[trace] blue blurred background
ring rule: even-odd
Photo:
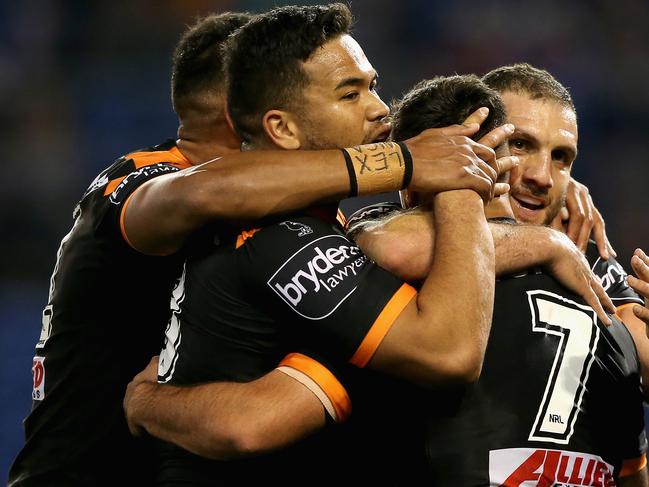
[[[176,120],[169,101],[170,56],[178,36],[198,15],[225,10],[259,11],[290,2],[181,0],[99,1],[30,0],[18,2],[0,2],[0,130],[7,172],[0,180],[0,227],[5,229],[0,256],[0,475],[7,470],[22,441],[21,421],[30,409],[31,362],[59,240],[71,227],[73,207],[95,174],[123,153],[175,136]],[[501,64],[523,61],[548,69],[571,90],[578,110],[580,131],[579,155],[573,174],[590,188],[595,202],[606,219],[609,237],[626,269],[634,247],[649,248],[649,210],[647,133],[649,123],[649,2],[643,0],[572,0],[518,1],[512,0],[452,1],[410,0],[353,0],[351,7],[357,20],[355,35],[380,73],[380,92],[386,101],[398,96],[422,78],[455,73],[482,73]]]

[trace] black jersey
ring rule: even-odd
[[[618,320],[608,329],[598,321],[594,312],[547,275],[536,274],[518,278],[503,279],[497,283],[493,322],[482,373],[478,382],[460,393],[430,400],[424,406],[426,418],[426,452],[430,468],[429,485],[454,486],[503,485],[507,486],[594,485],[612,485],[621,472],[628,473],[637,471],[644,460],[646,445],[637,353],[630,334]]]
[[[164,328],[169,318],[169,301],[174,282],[180,274],[182,263],[180,257],[156,257],[143,255],[131,248],[122,235],[121,214],[129,197],[144,181],[191,166],[172,141],[162,145],[137,151],[120,158],[94,180],[75,209],[73,229],[62,239],[51,281],[48,304],[43,313],[42,329],[33,360],[33,408],[24,422],[26,442],[12,466],[9,477],[11,486],[41,485],[125,485],[130,481],[139,486],[139,474],[148,470],[144,451],[129,434],[122,409],[122,401],[126,385],[160,349]]]
[[[166,345],[160,356],[159,380],[176,384],[221,380],[248,381],[261,376],[273,369],[286,353],[307,348],[330,358],[363,367],[369,360],[399,313],[416,294],[414,289],[371,262],[343,235],[339,226],[311,216],[294,215],[291,219],[272,224],[259,230],[221,232],[215,237],[205,238],[205,249],[198,245],[190,253],[182,279],[174,292],[174,312],[167,331]],[[161,444],[163,464],[160,474],[160,484],[188,481],[198,485],[213,485],[216,478],[224,484],[235,483],[242,485],[261,479],[285,481],[295,475],[296,479],[311,467],[322,469],[322,457],[306,445],[322,444],[321,437],[282,452],[257,459],[233,462],[218,462],[201,459],[173,445]],[[310,472],[321,479],[321,473]]]
[[[482,375],[478,383],[467,390],[431,393],[376,376],[369,382],[359,373],[346,381],[354,406],[354,414],[346,426],[351,435],[347,442],[366,455],[366,464],[376,461],[385,468],[375,472],[376,478],[390,485],[415,484],[449,486],[498,485],[608,485],[625,468],[632,473],[644,459],[645,439],[636,349],[626,328],[619,322],[609,329],[599,324],[580,327],[592,332],[587,348],[581,348],[589,362],[573,350],[578,336],[585,343],[583,331],[539,320],[539,303],[552,317],[587,312],[592,322],[593,312],[548,276],[530,275],[516,279],[506,279],[497,283],[493,325]],[[587,256],[593,271],[618,306],[643,301],[626,283],[624,269],[613,259],[601,260],[592,241]],[[359,208],[350,203],[341,209],[348,211],[347,229],[352,235],[368,220],[400,211],[398,199]],[[558,393],[567,383],[565,369],[567,362],[574,376],[569,388]],[[428,473],[421,474],[424,453],[428,458]],[[422,428],[422,418],[428,418],[426,429]],[[421,452],[417,446],[426,443]],[[392,421],[380,422],[388,416]]]

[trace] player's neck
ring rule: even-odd
[[[240,150],[240,143],[237,137],[228,130],[227,126],[223,126],[197,127],[181,123],[179,127],[177,145],[181,153],[193,164],[199,164]]]

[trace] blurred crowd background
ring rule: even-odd
[[[274,6],[299,2],[260,1],[154,0],[112,1],[30,0],[16,2],[0,1],[0,130],[6,171],[0,182],[0,228],[4,234],[0,246],[0,470],[5,473],[22,440],[22,421],[31,403],[31,361],[59,241],[72,225],[72,209],[92,178],[119,155],[175,136],[177,122],[169,101],[170,56],[179,34],[200,15],[225,10],[263,11]],[[543,2],[507,0],[352,0],[351,7],[357,21],[355,35],[380,73],[379,90],[385,101],[398,97],[418,80],[437,75],[484,72],[502,64],[525,61],[549,70],[571,90],[579,113],[579,155],[572,174],[589,187],[594,200],[606,219],[608,235],[626,269],[634,247],[649,249],[649,152],[646,147],[649,119],[649,3],[645,0],[547,0]]]

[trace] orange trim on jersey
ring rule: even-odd
[[[125,229],[125,217],[126,209],[129,203],[135,192],[128,196],[123,205],[120,215],[119,223],[122,236],[126,243],[132,248],[137,250],[128,238]]]
[[[112,180],[108,183],[104,192],[104,196],[107,196],[113,192],[126,176],[123,176]]]
[[[243,245],[247,239],[251,237],[256,233],[262,229],[251,229],[249,230],[245,230],[240,233],[237,237],[236,243],[236,247],[237,249]]]
[[[623,321],[620,314],[621,311],[632,306],[639,305],[638,303],[626,303],[616,307],[616,312],[614,316],[618,319],[618,320]]]
[[[365,367],[371,358],[398,316],[410,301],[417,295],[417,291],[413,287],[405,282],[397,291],[383,309],[375,321],[367,334],[349,362],[359,367]]]
[[[284,358],[279,365],[293,368],[303,373],[313,380],[322,390],[332,403],[337,417],[337,422],[343,422],[350,416],[352,407],[350,399],[344,387],[328,369],[317,361],[305,355],[297,353],[291,353]]]
[[[646,453],[643,453],[640,457],[631,459],[627,459],[623,461],[622,466],[620,473],[620,477],[630,476],[636,473],[645,467],[647,463]]]
[[[183,155],[177,147],[174,147],[168,151],[137,152],[126,155],[124,159],[132,159],[136,169],[149,165],[164,162],[166,162],[181,168],[182,169],[192,166],[191,162]]]
[[[339,209],[337,211],[336,219],[341,226],[345,229],[347,222],[347,220],[343,212]]]

